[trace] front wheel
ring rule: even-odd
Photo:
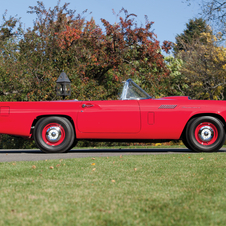
[[[223,145],[225,141],[225,133],[223,125],[219,120],[213,117],[209,116],[203,116],[191,120],[188,124],[186,130],[186,141],[189,146],[191,150],[199,152],[211,152],[218,151]]]
[[[52,117],[47,117],[40,119],[37,123],[35,127],[34,134],[34,139],[36,143],[36,144],[43,152],[54,153],[60,153],[68,151],[71,147],[74,142],[75,138],[74,130],[69,120],[65,118],[61,117],[50,116]]]
[[[183,139],[182,141],[185,146],[190,150],[192,150],[192,149],[186,140],[187,139]]]

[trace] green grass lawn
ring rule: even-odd
[[[192,225],[225,225],[226,221],[226,153],[198,153],[194,154],[153,155],[112,157],[84,158],[61,160],[54,160],[30,162],[0,163],[0,225],[101,225],[155,225]]]

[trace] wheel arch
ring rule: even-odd
[[[74,130],[75,137],[76,139],[76,130],[74,121],[71,117],[67,115],[62,115],[53,114],[49,115],[41,115],[36,117],[33,121],[30,132],[30,133],[33,138],[33,135],[34,129],[38,121],[43,118],[50,117],[60,117],[68,119],[72,125],[72,126]]]
[[[199,113],[201,114],[196,114],[191,117],[187,122],[182,132],[180,139],[183,139],[185,136],[186,129],[188,124],[192,119],[204,116],[211,116],[218,119],[222,124],[224,128],[225,133],[226,131],[226,123],[224,119],[221,115],[213,113]]]

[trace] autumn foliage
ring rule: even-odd
[[[26,101],[51,100],[56,99],[55,88],[55,82],[62,70],[66,72],[72,83],[73,90],[71,98],[82,99],[112,99],[117,98],[118,89],[122,81],[128,78],[132,78],[149,92],[158,92],[161,88],[161,82],[168,76],[168,70],[165,65],[160,45],[151,29],[153,23],[147,20],[144,27],[137,25],[135,21],[137,15],[129,14],[124,8],[120,11],[119,23],[111,24],[104,19],[101,19],[102,25],[100,26],[92,19],[88,21],[84,19],[83,15],[77,14],[77,16],[75,11],[68,9],[68,3],[60,7],[59,4],[52,9],[46,10],[42,2],[38,2],[38,6],[30,7],[30,13],[35,13],[37,17],[33,27],[23,32],[23,37],[15,43],[16,50],[14,50],[15,57],[4,56],[3,51],[1,55],[2,59],[0,63],[3,69],[2,78],[5,82],[2,88],[1,100]],[[3,48],[10,48],[9,43],[16,37],[12,35],[3,45]],[[171,46],[170,42],[164,41],[162,49],[167,52]],[[8,26],[8,30],[17,28],[14,23],[12,27]],[[7,92],[14,95],[5,95]],[[8,74],[7,79],[4,77]]]
[[[204,99],[225,100],[226,92],[225,88],[226,82],[225,70],[226,66],[226,48],[220,44],[222,44],[222,32],[215,35],[210,26],[202,19],[194,19],[196,20],[191,20],[186,24],[187,30],[186,28],[182,34],[176,36],[176,42],[174,45],[174,57],[167,58],[167,65],[170,71],[169,82],[171,95],[187,95],[194,99]]]

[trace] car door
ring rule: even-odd
[[[139,105],[140,103],[141,114],[142,126],[141,124],[142,130],[138,135],[143,137],[143,139],[179,139],[182,132],[190,116],[191,112],[188,108],[184,108],[180,105],[186,102],[172,99],[165,98],[167,99],[161,98],[163,99],[154,99],[140,100]]]
[[[86,101],[82,102],[80,108],[79,106],[79,111],[77,120],[78,130],[84,133],[139,133],[141,126],[141,122],[140,110],[139,105],[137,100],[112,100],[110,101]]]

